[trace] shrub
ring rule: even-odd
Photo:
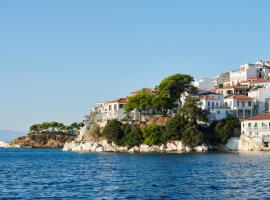
[[[122,128],[122,123],[116,120],[112,120],[107,123],[107,124],[104,128],[102,132],[102,136],[104,136],[109,142],[113,142],[117,145],[122,145],[123,143],[124,132]]]
[[[136,146],[139,146],[142,142],[143,141],[142,132],[140,128],[138,128],[140,127],[136,125],[134,126],[130,126],[129,130],[127,127],[125,130],[125,137],[124,141],[125,145],[129,148]]]
[[[215,144],[226,144],[230,138],[234,136],[236,130],[239,129],[240,129],[240,122],[237,118],[229,117],[229,118],[219,121],[214,122],[210,125],[209,130],[207,137],[210,143]]]
[[[185,129],[182,136],[182,140],[183,144],[193,147],[200,145],[205,141],[204,135],[202,131],[201,131],[197,125],[190,123],[188,123],[185,127]]]
[[[158,145],[162,143],[162,139],[161,139],[163,131],[164,131],[164,128],[160,126],[156,125],[152,124],[154,125],[150,125],[142,129],[142,131],[144,139],[144,143],[148,145]]]

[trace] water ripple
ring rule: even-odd
[[[172,154],[167,155],[159,154],[111,154],[107,153],[99,154],[88,154],[66,153],[59,150],[39,149],[2,149],[0,152],[0,199],[270,199],[270,192],[269,188],[270,180],[268,175],[270,171],[270,153],[248,153],[244,154],[222,153],[192,154],[182,154],[184,155]]]

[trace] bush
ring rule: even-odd
[[[214,122],[210,125],[209,130],[209,132],[207,136],[208,141],[213,144],[226,144],[230,138],[234,136],[235,132],[240,129],[241,125],[240,126],[240,122],[237,118],[229,117],[229,118],[219,121]]]
[[[125,131],[125,141],[124,139],[125,146],[127,146],[129,148],[136,146],[138,146],[143,142],[143,138],[141,128],[140,130],[139,126],[135,125],[136,126],[130,126],[130,129],[126,128]]]
[[[162,143],[163,142],[161,138],[162,136],[162,134],[164,130],[164,128],[160,126],[156,125],[150,125],[142,129],[142,131],[144,139],[144,143],[148,145],[158,145]]]
[[[200,145],[205,141],[205,138],[203,133],[198,126],[191,123],[187,123],[189,124],[186,124],[185,129],[182,136],[182,140],[183,144],[193,147]]]
[[[185,126],[187,122],[182,116],[178,114],[179,115],[177,115],[169,120],[166,124],[165,129],[162,136],[162,141],[166,142],[170,140],[180,140],[182,139],[182,135],[185,129]]]
[[[101,135],[106,138],[109,142],[113,142],[117,145],[122,146],[126,146],[130,148],[134,146],[137,146],[141,144],[143,140],[142,137],[142,133],[139,127],[135,125],[123,124],[120,122],[116,120],[110,120],[103,130]]]
[[[121,145],[120,146],[123,144],[124,132],[122,128],[122,123],[116,120],[112,120],[107,123],[107,124],[104,128],[102,132],[102,136],[104,136],[109,142],[113,142],[117,145]]]

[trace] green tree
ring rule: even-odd
[[[172,118],[166,123],[165,130],[163,133],[162,137],[162,141],[166,142],[165,143],[170,140],[181,140],[182,138],[183,132],[185,131],[185,127],[188,122],[184,117],[179,114],[176,115],[176,116]]]
[[[191,89],[192,88],[191,83],[194,79],[190,75],[184,74],[174,74],[162,80],[158,87],[157,88],[157,92],[159,95],[166,96],[173,98],[181,103],[180,98],[182,93]]]
[[[155,109],[160,110],[163,114],[165,116],[167,115],[167,111],[170,109],[172,109],[176,107],[175,102],[176,101],[172,98],[164,95],[158,95],[154,96],[152,104]]]
[[[235,133],[240,132],[241,125],[240,122],[237,118],[231,117],[227,117],[229,118],[220,121],[216,121],[211,124],[209,128],[209,130],[207,136],[208,141],[213,144],[226,144],[230,138],[234,136]]]
[[[130,130],[126,129],[125,134],[125,142],[124,142],[127,147],[130,148],[136,146],[138,146],[142,143],[143,139],[142,132],[139,126],[138,125],[134,125],[129,128],[129,129]]]
[[[122,123],[116,120],[110,120],[104,128],[102,132],[102,136],[104,136],[109,142],[113,142],[117,145],[123,145],[124,132],[123,130]]]
[[[206,122],[207,120],[207,111],[203,110],[202,109],[200,106],[201,104],[200,99],[196,97],[187,97],[185,101],[183,106],[181,107],[180,111],[180,115],[187,119],[193,124],[197,125],[198,121]]]
[[[182,136],[182,140],[183,144],[188,145],[192,147],[193,147],[197,146],[201,144],[205,141],[205,137],[204,134],[196,124],[189,122],[190,123],[186,124],[185,129]]]
[[[153,124],[151,125],[150,125],[142,129],[143,136],[144,140],[144,143],[148,145],[158,145],[162,143],[162,134],[164,130],[164,128],[160,126]]]
[[[124,106],[125,112],[129,113],[130,112],[136,109],[139,111],[140,115],[143,113],[146,113],[149,109],[153,108],[153,95],[148,93],[144,91],[142,91],[142,92],[136,95],[132,96],[129,97],[128,100],[127,104]]]

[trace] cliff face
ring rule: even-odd
[[[73,135],[61,132],[43,132],[39,133],[33,133],[29,134],[26,136],[20,137],[11,142],[12,145],[18,145],[22,147],[42,148],[63,148],[64,144],[67,142],[69,142],[75,139],[75,136]]]

